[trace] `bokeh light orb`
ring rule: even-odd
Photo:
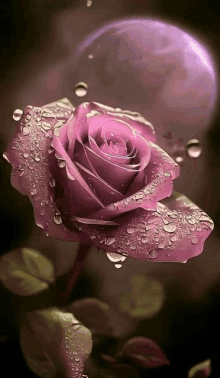
[[[213,58],[207,47],[187,32],[169,23],[145,18],[130,18],[109,23],[92,33],[81,42],[68,63],[67,75],[69,91],[69,96],[77,106],[81,100],[74,97],[74,86],[81,81],[87,83],[89,90],[83,100],[88,101],[95,101],[126,110],[138,111],[161,132],[166,131],[169,125],[176,125],[185,129],[193,125],[200,129],[208,126],[213,112],[217,93],[216,75]]]

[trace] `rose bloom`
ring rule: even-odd
[[[180,168],[167,153],[156,144],[156,138],[153,126],[138,113],[116,109],[94,102],[84,102],[75,109],[67,98],[41,107],[27,106],[19,121],[17,130],[4,156],[12,165],[11,184],[23,194],[28,195],[33,205],[36,224],[45,230],[46,234],[54,238],[69,241],[75,241],[93,245],[106,251],[151,261],[175,261],[184,262],[202,252],[204,242],[214,227],[213,221],[200,209],[187,198],[179,193],[172,195],[173,181],[179,174]],[[158,202],[170,196],[167,206]]]

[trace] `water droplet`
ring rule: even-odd
[[[177,158],[175,159],[177,163],[181,165],[182,164],[183,164],[184,159],[182,157],[178,156],[179,157],[175,157]]]
[[[87,84],[83,82],[78,82],[80,83],[76,84],[75,89],[75,93],[78,97],[82,97],[86,95],[88,91],[88,86]]]
[[[193,225],[197,222],[196,219],[191,216],[186,216],[186,220],[187,220],[189,224]]]
[[[24,158],[28,158],[29,154],[28,153],[24,153],[23,156]]]
[[[13,113],[12,117],[15,121],[19,121],[21,118],[23,114],[23,110],[19,109],[16,109]]]
[[[198,158],[200,155],[202,151],[202,149],[200,143],[197,139],[192,139],[190,140],[189,140],[186,146],[188,156],[191,158]]]
[[[89,54],[88,57],[89,59],[93,59],[95,57],[91,54]]]
[[[151,258],[155,258],[159,255],[158,254],[156,250],[152,250],[149,254],[149,257]]]
[[[110,238],[105,238],[105,243],[106,245],[110,245],[114,243],[116,239],[115,237],[108,237]]]
[[[39,162],[41,159],[39,155],[36,155],[34,159],[35,159],[36,162]]]
[[[31,194],[32,196],[36,194],[37,192],[37,190],[36,189],[32,189],[31,192]]]
[[[164,176],[167,177],[171,176],[172,175],[168,172],[164,172]]]
[[[176,235],[172,236],[171,235],[170,240],[173,242],[178,240],[178,239]]]
[[[121,268],[122,266],[122,264],[115,264],[116,269],[117,268]]]
[[[117,262],[121,261],[122,256],[117,253],[112,252],[108,252],[107,255],[108,259],[113,262]]]
[[[49,181],[49,183],[51,187],[55,187],[55,181],[52,177]]]
[[[23,134],[24,136],[25,134],[25,136],[29,134],[29,132],[30,132],[28,127],[25,126],[25,128],[24,126],[22,130]]]
[[[163,223],[165,224],[169,224],[169,222],[166,218],[162,217]]]
[[[43,121],[41,125],[44,130],[47,131],[51,129],[51,124],[48,122],[44,121],[44,123]]]
[[[142,238],[141,240],[143,244],[146,244],[148,240],[147,238]]]
[[[58,165],[60,168],[64,168],[66,165],[66,161],[62,160],[58,160]]]
[[[197,237],[193,237],[191,241],[192,244],[196,245],[198,242],[198,238]]]
[[[165,240],[161,241],[158,245],[158,248],[165,248],[166,244],[166,241]]]
[[[40,213],[40,214],[42,217],[45,213],[43,209]]]
[[[175,232],[176,228],[176,225],[169,223],[171,224],[163,225],[163,227],[164,231],[169,232]]]
[[[10,163],[10,161],[9,161],[7,153],[3,153],[3,155],[2,155],[4,159]]]
[[[135,229],[136,228],[130,227],[127,228],[127,233],[129,234],[134,233]]]
[[[58,214],[57,213],[54,217],[54,223],[58,224],[56,225],[62,224],[62,220],[60,215]]]

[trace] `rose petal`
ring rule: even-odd
[[[37,225],[45,230],[47,234],[58,239],[65,240],[78,241],[83,240],[76,228],[68,229],[61,223],[55,223],[54,218],[58,210],[53,198],[53,190],[48,183],[50,176],[49,164],[47,158],[51,143],[51,139],[52,134],[48,134],[48,129],[51,131],[55,130],[57,123],[61,121],[60,125],[71,117],[72,107],[66,104],[66,98],[42,107],[37,107],[27,106],[24,111],[19,123],[17,123],[17,129],[14,136],[10,142],[7,149],[7,153],[9,161],[12,166],[11,185],[21,193],[28,196],[33,206],[35,221]],[[48,125],[45,131],[44,123]]]
[[[123,199],[125,197],[121,193],[116,190],[103,180],[101,179],[96,175],[95,175],[85,168],[80,164],[76,162],[77,167],[81,175],[87,183],[91,185],[92,191],[95,193],[105,206],[109,205],[112,201],[119,201]]]
[[[83,215],[90,213],[96,208],[100,208],[105,207],[98,198],[89,187],[85,181],[80,174],[76,166],[71,160],[64,148],[65,140],[64,133],[66,129],[66,139],[67,135],[68,125],[64,125],[62,129],[63,136],[61,144],[61,141],[58,137],[54,136],[51,146],[55,149],[66,163],[68,167],[68,170],[75,180],[70,180],[68,174],[67,176],[66,171],[60,170],[57,165],[56,157],[54,153],[50,154],[49,158],[50,164],[50,170],[53,178],[59,182],[61,187],[66,191],[67,196],[69,196],[71,215],[77,215],[81,210]],[[55,194],[57,199],[61,199],[60,194],[56,188]],[[83,205],[86,197],[86,207]],[[61,173],[64,172],[64,174]]]
[[[102,229],[102,227],[85,224],[82,227],[83,231],[92,238],[93,243],[97,248],[101,248],[108,252],[110,247],[104,243],[102,245],[101,241],[111,237],[116,239],[111,245],[111,252],[116,253],[119,248],[125,253],[134,258],[152,261],[177,261],[182,262],[202,253],[204,242],[213,229],[213,221],[198,207],[190,201],[187,197],[177,194],[170,201],[169,207],[158,203],[156,212],[150,212],[143,209],[137,209],[124,216],[113,219],[121,225],[113,229],[106,228]]]
[[[137,133],[135,129],[131,127],[129,123],[119,119],[115,118],[111,118],[111,116],[102,115],[104,116],[96,116],[92,118],[89,122],[88,129],[89,136],[96,140],[97,136],[101,136],[101,138],[106,138],[107,140],[114,136],[119,136],[126,141],[130,142],[133,148],[134,145],[137,149],[137,153],[136,157],[133,162],[133,164],[141,163],[139,170],[144,169],[147,165],[150,159],[150,148],[147,140]],[[99,133],[101,129],[101,134]]]
[[[140,167],[140,163],[136,164],[130,164],[131,160],[135,158],[137,154],[137,150],[134,146],[133,148],[129,155],[121,157],[120,156],[116,156],[112,157],[112,155],[109,155],[104,152],[98,147],[96,142],[93,138],[89,137],[89,146],[87,143],[86,146],[88,147],[92,150],[99,156],[106,160],[106,159],[113,163],[119,164],[125,168],[135,169]]]
[[[117,191],[122,192],[126,191],[132,180],[135,176],[136,173],[137,175],[138,170],[125,168],[112,163],[106,160],[105,160],[99,156],[86,146],[87,154],[88,157],[92,165],[100,177],[116,189]]]
[[[138,113],[125,110],[122,110],[119,108],[114,109],[114,108],[101,104],[97,102],[91,102],[90,105],[90,109],[97,111],[100,113],[106,113],[109,115],[114,115],[112,116],[117,117],[120,119],[122,118],[126,120],[129,120],[129,124],[148,141],[156,142],[157,141],[153,125]]]
[[[118,164],[130,164],[131,158],[131,156],[126,156],[127,147],[125,153],[121,156],[116,155],[114,154],[110,154],[109,147],[106,143],[105,146],[107,147],[101,146],[100,148],[98,147],[96,142],[93,138],[89,137],[89,146],[87,143],[87,146],[91,148],[97,155],[101,156],[106,159],[107,159],[112,162]]]

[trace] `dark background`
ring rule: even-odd
[[[107,21],[126,16],[155,16],[162,17],[170,22],[195,31],[212,49],[218,74],[220,65],[220,10],[214,1],[182,0],[178,1],[112,0],[94,0],[91,7],[87,9],[85,1],[33,0],[27,1],[1,1],[0,10],[0,43],[1,49],[0,70],[1,96],[0,157],[5,149],[8,141],[13,134],[14,124],[11,117],[15,108],[23,108],[27,103],[39,106],[65,96],[65,89],[60,78],[58,91],[53,85],[47,86],[48,75],[53,83],[55,68],[61,72],[69,56],[81,39]],[[114,305],[119,301],[133,273],[145,273],[157,279],[163,283],[166,295],[165,306],[156,318],[139,324],[136,334],[150,337],[162,347],[173,365],[181,367],[182,375],[193,365],[219,353],[220,279],[219,235],[220,227],[220,125],[220,113],[217,100],[216,110],[212,120],[207,128],[203,142],[204,158],[198,162],[198,175],[195,180],[193,165],[189,161],[185,164],[178,188],[203,209],[215,221],[215,228],[205,244],[204,252],[198,257],[189,260],[187,264],[163,263],[151,264],[128,258],[120,270],[115,269],[104,255],[98,255],[93,249],[86,264],[85,272],[76,288],[77,297],[96,296]],[[75,257],[77,245],[48,239],[34,223],[32,207],[28,199],[10,186],[10,166],[1,156],[1,194],[0,198],[1,230],[1,255],[12,249],[24,246],[39,249],[54,261],[58,275],[64,274],[69,268]],[[31,377],[19,352],[18,341],[11,336],[14,342],[2,344],[1,366],[5,364],[9,377],[14,375],[13,367],[6,364],[15,359],[16,371]],[[2,323],[2,334],[13,334],[15,327],[14,314],[10,304],[9,294],[2,287],[2,297],[0,315]],[[96,282],[89,292],[88,288],[90,280]],[[191,186],[186,184],[190,180]]]

